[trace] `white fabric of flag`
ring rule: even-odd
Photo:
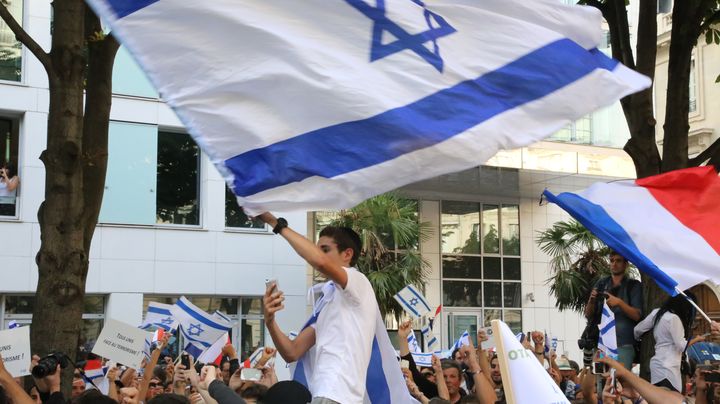
[[[421,331],[424,337],[424,340],[426,344],[426,350],[431,352],[434,351],[437,346],[439,346],[439,342],[433,333],[430,325],[422,327]]]
[[[220,338],[201,354],[197,359],[198,362],[206,364],[210,364],[215,363],[222,352],[223,347],[229,343],[229,334],[227,333]]]
[[[144,322],[138,327],[144,329],[157,328],[161,328],[167,331],[175,330],[178,326],[178,322],[172,315],[172,309],[173,305],[166,304],[155,302],[149,302],[148,307]]]
[[[411,0],[302,0],[247,1],[230,0],[87,0],[124,46],[132,53],[156,88],[225,179],[249,215],[271,210],[314,210],[348,208],[369,197],[420,180],[480,165],[501,149],[512,149],[535,143],[573,121],[651,84],[649,79],[619,64],[597,49],[603,38],[601,13],[595,8],[560,4],[557,0]]]
[[[230,331],[231,325],[207,313],[193,304],[183,296],[176,303],[171,310],[174,317],[179,323],[180,332],[185,339],[186,343],[184,350],[195,358],[197,358],[206,350]]]
[[[408,285],[398,292],[394,297],[397,302],[402,306],[405,311],[415,318],[419,318],[431,311],[431,309],[423,295],[412,285]]]
[[[618,353],[615,316],[613,311],[609,307],[606,302],[604,302],[601,316],[601,320],[598,326],[599,332],[598,348],[610,357],[617,359]]]
[[[552,404],[569,403],[564,394],[548,373],[530,350],[525,349],[508,326],[500,320],[492,320],[493,326],[498,328],[495,334],[497,342],[497,352],[505,391],[508,402],[523,403]]]

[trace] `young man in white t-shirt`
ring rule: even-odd
[[[300,256],[335,284],[324,289],[326,303],[320,312],[315,323],[301,331],[294,340],[290,340],[275,322],[275,313],[283,309],[284,295],[275,285],[269,285],[264,297],[264,320],[276,348],[287,363],[296,361],[314,346],[316,351],[312,374],[308,381],[313,398],[312,404],[328,403],[363,404],[368,366],[370,360],[375,332],[378,308],[373,290],[367,278],[353,267],[359,256],[361,245],[360,237],[351,229],[343,227],[328,227],[321,231],[317,245],[288,227],[287,221],[264,212],[259,218],[272,227],[274,232],[285,238]]]

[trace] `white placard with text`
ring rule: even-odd
[[[140,368],[143,357],[143,350],[147,333],[146,331],[140,329],[119,321],[108,319],[105,324],[92,350],[93,353],[116,362],[136,369]]]
[[[25,326],[6,330],[0,331],[0,351],[5,367],[12,376],[17,377],[25,376],[30,374],[31,357],[30,340],[30,326]]]

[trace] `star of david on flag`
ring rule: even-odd
[[[394,297],[397,302],[402,306],[405,311],[415,318],[419,318],[431,311],[430,307],[421,293],[412,285],[408,285],[397,293]]]
[[[259,1],[227,0],[86,0],[143,68],[165,102],[171,107],[223,177],[245,211],[251,216],[267,211],[346,209],[372,196],[429,178],[478,166],[503,149],[513,149],[535,143],[577,119],[651,85],[651,80],[619,64],[597,49],[603,38],[602,17],[596,8],[560,4],[557,0],[420,0],[289,0]]]

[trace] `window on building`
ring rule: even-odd
[[[476,327],[488,326],[491,319],[502,319],[514,329],[521,329],[521,272],[519,220],[519,206],[514,204],[488,204],[469,202],[443,201],[441,219],[442,237],[442,287],[443,305],[450,310],[454,308],[467,308],[480,309],[482,314],[478,316]],[[455,316],[467,316],[455,318],[449,326],[451,337],[457,327],[465,327],[465,322],[477,314],[463,314],[461,309]],[[477,229],[482,229],[481,234],[477,235]]]
[[[8,177],[12,180],[15,175],[19,177],[18,168],[18,126],[16,121],[0,118],[0,146],[1,150],[0,161],[0,168],[7,168],[9,172]],[[0,217],[8,217],[13,218],[17,216],[17,198],[20,188],[18,187],[11,191],[5,182],[0,181]]]
[[[156,222],[160,224],[199,225],[200,205],[199,201],[200,155],[199,148],[188,134],[162,131],[158,133],[157,146],[157,186],[156,209]]]
[[[672,12],[673,2],[673,0],[659,0],[657,6],[659,15],[660,14],[666,14]]]
[[[262,297],[243,297],[237,298],[233,297],[201,296],[186,296],[192,303],[209,314],[219,311],[226,315],[230,318],[232,325],[230,332],[231,339],[238,350],[238,354],[242,360],[246,359],[259,347],[264,346],[264,319],[262,309]],[[174,304],[180,296],[159,296],[145,295],[144,300],[143,313],[146,313],[150,302],[156,302],[168,304]],[[172,354],[176,356],[184,343],[180,338],[174,341],[171,347]]]
[[[265,230],[266,228],[265,223],[261,220],[257,218],[251,218],[246,215],[243,210],[238,204],[235,196],[226,185],[225,194],[225,226],[229,228],[237,228],[248,229]]]
[[[583,117],[563,128],[548,138],[548,140],[573,143],[586,144],[594,144],[592,114]]]
[[[689,80],[689,113],[693,113],[697,111],[697,95],[698,91],[697,84],[697,74],[696,63],[695,58],[691,58],[691,62]]]
[[[102,329],[104,321],[105,305],[105,298],[102,296],[86,296],[84,304],[84,313],[82,316],[82,325],[80,339],[78,343],[77,361],[83,361],[91,351]],[[32,321],[32,315],[34,308],[35,300],[34,296],[7,295],[0,298],[2,323],[3,329],[7,329],[10,322],[13,321],[21,325],[29,325]]]
[[[5,80],[18,82],[21,81],[22,65],[22,48],[21,43],[17,41],[13,33],[4,21],[0,18],[0,80]],[[3,0],[4,5],[7,7],[11,15],[22,25],[23,17],[23,0]]]

